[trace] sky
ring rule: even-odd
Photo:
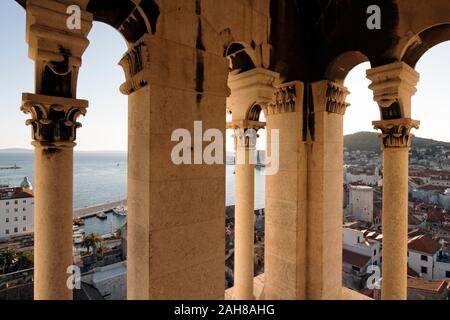
[[[90,100],[87,117],[79,119],[84,127],[77,131],[77,150],[90,151],[127,151],[127,97],[119,92],[119,86],[125,81],[122,68],[117,64],[127,49],[125,42],[117,31],[107,25],[96,22],[89,36],[90,44],[83,57],[83,62],[78,81],[78,98]],[[25,121],[30,117],[20,112],[21,96],[23,92],[34,92],[34,62],[27,57],[28,46],[25,40],[25,11],[14,0],[0,0],[0,79],[0,148],[31,148],[31,129],[25,126]],[[450,142],[450,102],[448,92],[450,86],[450,42],[445,42],[431,49],[420,59],[416,69],[421,75],[421,79],[417,87],[418,91],[412,101],[412,117],[421,121],[420,129],[413,132],[417,136]],[[368,88],[370,82],[365,76],[365,72],[370,66],[369,62],[356,66],[348,75],[345,82],[351,93],[347,101],[351,103],[344,118],[344,133],[348,134],[360,131],[373,131],[371,122],[379,119],[379,108],[373,101],[373,94]],[[265,131],[261,130],[257,148],[265,149]],[[233,150],[231,132],[227,132],[227,150]]]

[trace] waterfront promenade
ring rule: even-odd
[[[97,205],[89,207],[82,208],[76,209],[73,212],[73,217],[75,218],[80,217],[84,217],[89,216],[95,213],[112,209],[117,207],[126,206],[127,206],[127,200],[123,200],[121,201],[113,202],[102,204]]]

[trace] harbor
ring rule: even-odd
[[[114,238],[117,230],[122,228],[126,224],[127,206],[127,200],[120,201],[74,210],[73,229],[73,239],[74,245],[81,245],[85,237],[91,234],[95,234],[104,239]]]

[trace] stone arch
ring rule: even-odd
[[[325,72],[325,78],[329,80],[334,81],[342,85],[347,75],[353,68],[362,63],[366,62],[370,62],[369,58],[363,53],[359,51],[348,51],[343,53],[342,53],[333,59],[328,65]]]
[[[156,25],[160,12],[158,4],[153,0],[143,0],[139,2],[130,0],[111,1],[107,0],[90,0],[86,5],[86,11],[92,13],[95,21],[103,22],[113,27],[120,32],[129,44],[132,44],[138,41],[144,35],[148,33],[153,35],[156,31]]]
[[[241,73],[253,69],[258,66],[256,54],[253,48],[247,44],[243,42],[232,42],[227,45],[223,55],[230,60],[230,71],[237,73]]]
[[[414,68],[419,60],[428,50],[437,45],[443,42],[450,40],[450,23],[441,24],[435,25],[422,31],[413,37],[411,39],[406,46],[401,56],[401,61],[403,61],[409,65]]]
[[[252,121],[259,121],[261,113],[263,110],[263,109],[260,104],[256,103],[252,105],[247,112],[246,119]]]

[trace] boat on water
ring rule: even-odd
[[[107,218],[107,214],[106,216],[105,212],[98,212],[100,213],[96,213],[96,217],[102,220],[108,219]]]
[[[119,216],[125,217],[127,214],[126,209],[123,207],[119,207],[121,208],[115,208],[113,209],[113,213]]]
[[[79,216],[78,218],[74,219],[74,224],[78,226],[84,225],[85,223],[83,218],[82,220]]]
[[[79,231],[79,227],[77,225],[73,225],[73,226],[72,230],[73,228],[73,232],[75,232]]]
[[[15,164],[13,165],[15,166],[7,167],[0,167],[0,170],[12,170],[23,169]]]
[[[81,244],[83,242],[84,238],[83,234],[74,234],[73,237],[73,243],[76,244]]]

